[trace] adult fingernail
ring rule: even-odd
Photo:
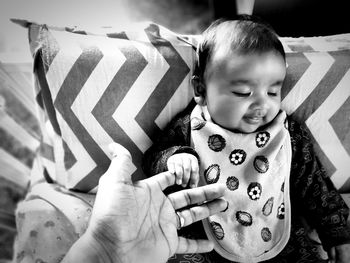
[[[220,212],[226,212],[228,210],[229,206],[229,202],[227,200],[226,202],[227,204],[225,209]]]

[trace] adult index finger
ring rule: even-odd
[[[169,171],[165,171],[165,172],[160,173],[151,177],[147,179],[145,179],[142,181],[148,184],[158,184],[160,188],[162,191],[166,189],[168,187],[175,184],[175,175],[173,174]]]

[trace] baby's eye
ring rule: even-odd
[[[232,92],[233,94],[239,97],[249,97],[251,93],[249,91],[248,93],[242,92]]]
[[[278,96],[278,93],[276,92],[268,92],[268,95],[271,96]]]

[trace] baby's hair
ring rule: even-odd
[[[203,80],[207,65],[210,61],[212,56],[219,46],[224,45],[231,51],[244,55],[252,53],[262,53],[272,51],[281,54],[285,61],[285,52],[282,44],[273,28],[268,24],[255,16],[245,15],[240,15],[234,20],[219,19],[213,22],[202,34],[202,39],[197,48],[197,62],[194,71],[194,76],[201,78]]]

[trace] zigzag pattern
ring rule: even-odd
[[[312,51],[303,53],[302,58],[298,58],[299,61],[303,61],[300,65],[294,63],[295,56],[301,56],[301,54],[287,54],[287,63],[294,66],[288,68],[295,79],[288,76],[285,83],[285,89],[287,92],[284,97],[282,104],[286,111],[299,121],[305,122],[313,138],[315,149],[321,161],[336,187],[342,192],[349,188],[350,184],[348,173],[350,166],[350,157],[345,147],[346,143],[344,137],[348,136],[348,132],[349,122],[346,116],[349,116],[349,108],[344,107],[350,96],[349,80],[350,70],[349,72],[350,63],[349,58],[350,54],[350,50],[345,50],[325,52],[314,52]],[[337,122],[338,126],[334,126],[331,120],[336,113],[341,118]],[[338,125],[342,123],[345,125]]]
[[[106,170],[110,162],[107,145],[113,140],[125,146],[132,154],[135,167],[133,178],[140,179],[144,177],[140,169],[142,156],[155,139],[155,134],[177,113],[187,105],[192,95],[189,83],[194,55],[192,46],[184,43],[174,35],[155,25],[150,25],[139,32],[132,34],[125,32],[96,36],[80,31],[76,34],[51,30],[46,32],[42,58],[45,68],[47,82],[55,110],[54,114],[59,126],[57,133],[61,138],[61,146],[55,146],[56,170],[65,171],[65,175],[57,180],[68,187],[83,191],[93,191],[100,177]],[[300,121],[305,122],[313,137],[316,150],[336,185],[340,189],[350,187],[350,182],[346,182],[349,160],[349,149],[344,146],[349,139],[348,131],[349,99],[349,50],[337,50],[345,43],[330,46],[326,39],[322,45],[314,39],[282,39],[287,53],[288,72],[283,91],[283,106],[287,112]],[[57,165],[61,159],[64,165]],[[323,48],[328,51],[317,52]],[[344,126],[338,125],[343,120]],[[63,152],[61,156],[57,151]]]
[[[126,60],[113,78],[94,108],[92,113],[104,129],[111,137],[115,141],[120,143],[126,147],[132,152],[134,153],[133,158],[134,162],[140,161],[141,154],[136,144],[130,138],[127,133],[123,128],[123,124],[118,124],[118,119],[114,117],[117,110],[122,104],[123,100],[133,86],[139,76],[146,66],[147,62],[140,52],[135,48],[130,45],[118,47],[125,56]],[[128,114],[130,104],[128,108],[121,108],[120,116],[122,116],[127,121],[133,122],[133,117]],[[132,107],[138,107],[133,105]],[[125,118],[127,116],[130,118]]]
[[[140,169],[143,153],[151,145],[155,130],[160,129],[155,122],[180,86],[189,75],[190,69],[185,61],[177,51],[170,42],[164,39],[161,43],[151,32],[154,28],[145,29],[144,43],[130,41],[125,33],[114,35],[102,41],[91,36],[84,36],[84,39],[79,39],[80,36],[73,36],[77,41],[66,42],[65,32],[50,33],[55,37],[48,43],[47,52],[42,58],[47,58],[47,71],[46,76],[50,89],[62,138],[66,139],[62,142],[64,150],[64,165],[67,172],[68,182],[68,187],[84,191],[90,191],[96,187],[99,178],[106,170],[110,162],[107,152],[107,147],[110,142],[115,141],[125,146],[132,154],[135,165],[134,179],[139,179],[144,177]]]
[[[25,63],[17,64],[5,62],[0,60],[0,168],[0,184],[4,183],[0,191],[6,190],[5,186],[10,182],[14,186],[18,187],[19,192],[27,188],[30,177],[31,167],[40,143],[40,129],[36,117],[35,107],[35,102],[32,95],[32,91],[29,87],[32,82],[31,71],[32,73],[32,67],[31,63]]]

